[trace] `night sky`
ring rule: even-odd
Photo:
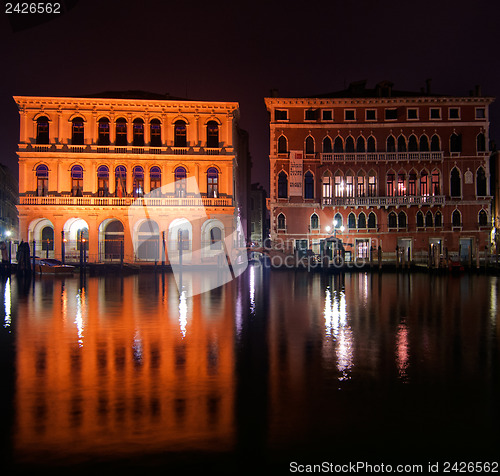
[[[461,1],[343,0],[297,2],[287,1],[190,1],[69,0],[61,2],[67,11],[46,22],[28,27],[28,16],[19,21],[3,12],[0,25],[2,63],[0,99],[1,123],[0,133],[1,161],[17,174],[17,146],[20,122],[12,95],[77,96],[112,90],[141,90],[198,100],[239,101],[242,125],[249,133],[253,166],[252,179],[268,185],[268,117],[263,98],[275,87],[282,96],[306,96],[340,90],[353,81],[366,80],[370,88],[383,79],[393,81],[395,89],[419,91],[428,77],[432,79],[432,92],[467,96],[476,84],[481,86],[483,95],[500,97],[500,70],[498,50],[500,1],[494,0]],[[500,142],[500,103],[491,107],[491,138]]]

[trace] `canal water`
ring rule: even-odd
[[[271,469],[273,474],[289,474],[290,463],[307,464],[363,462],[371,464],[427,464],[439,461],[491,461],[499,459],[499,340],[499,277],[482,275],[445,275],[359,272],[331,275],[250,266],[241,276],[223,286],[191,297],[180,291],[172,274],[57,278],[41,277],[25,282],[14,276],[0,281],[2,397],[2,461],[10,474],[175,474],[192,469],[205,474],[253,474]],[[182,282],[188,287],[191,277],[187,273]]]

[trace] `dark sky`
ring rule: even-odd
[[[76,96],[111,90],[141,90],[203,100],[227,100],[240,102],[241,126],[249,132],[251,152],[254,163],[252,180],[267,183],[268,119],[263,98],[275,87],[284,96],[313,95],[342,89],[352,81],[367,80],[370,88],[383,79],[392,81],[396,89],[419,91],[427,78],[432,78],[432,92],[466,96],[475,85],[481,85],[483,95],[500,96],[499,27],[500,2],[496,0],[424,0],[419,2],[407,0],[250,1],[186,1],[72,0],[75,7],[47,22],[25,29],[27,18],[13,28],[11,17],[3,12],[0,27],[1,37],[0,144],[1,162],[16,170],[19,121],[12,95]],[[492,106],[492,138],[500,141],[500,103]]]

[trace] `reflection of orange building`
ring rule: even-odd
[[[161,277],[152,276],[130,277],[123,280],[109,279],[90,279],[86,288],[80,289],[77,280],[50,280],[38,284],[34,298],[19,305],[17,329],[17,361],[16,402],[17,416],[16,451],[19,458],[36,459],[42,451],[48,458],[57,455],[117,456],[151,453],[175,449],[224,451],[232,448],[234,436],[234,346],[233,323],[234,306],[229,286],[185,300],[180,300],[171,274]]]
[[[20,139],[19,144],[20,238],[31,243],[36,241],[36,254],[61,257],[64,243],[64,257],[70,259],[78,257],[81,237],[87,241],[89,261],[108,261],[124,257],[126,261],[149,260],[162,260],[162,236],[171,243],[177,231],[183,230],[183,250],[200,250],[233,234],[235,226],[236,195],[242,196],[235,183],[236,162],[244,169],[248,155],[238,155],[238,102],[190,101],[142,93],[120,94],[120,99],[93,97],[82,98],[54,97],[15,97],[20,113]],[[134,202],[162,217],[162,223],[152,220],[130,218],[127,211]],[[204,220],[199,220],[199,210],[203,211]],[[206,258],[212,256],[209,249]]]

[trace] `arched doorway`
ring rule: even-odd
[[[28,228],[28,238],[31,251],[34,255],[43,258],[54,258],[55,245],[54,234],[54,226],[51,221],[45,218],[41,218],[31,222]],[[33,250],[33,240],[35,242],[35,246]]]
[[[172,221],[168,230],[168,258],[171,263],[179,263],[181,259],[183,263],[191,262],[192,252],[192,225],[186,218],[180,218]]]
[[[145,220],[140,225],[137,230],[135,246],[136,259],[146,261],[159,261],[159,251],[160,237],[158,224],[152,220]]]
[[[99,250],[100,260],[109,261],[114,261],[121,260],[124,255],[124,226],[118,219],[109,219],[100,224],[99,231]]]
[[[80,261],[80,249],[83,248],[87,253],[89,248],[89,231],[87,222],[80,218],[72,218],[67,220],[63,227],[65,244],[65,261]]]

